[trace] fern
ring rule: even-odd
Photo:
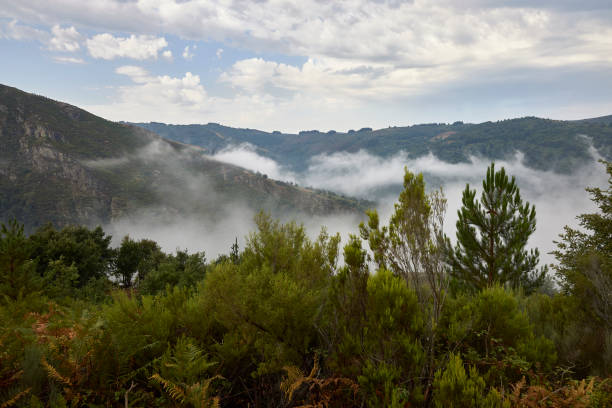
[[[293,366],[286,366],[282,368],[287,372],[287,377],[281,382],[280,387],[281,390],[284,394],[288,402],[293,399],[293,394],[298,387],[303,383],[305,379],[303,374],[301,370],[297,367]]]
[[[308,376],[306,378],[302,371],[298,368],[294,366],[286,366],[282,368],[287,372],[287,378],[281,382],[280,387],[286,397],[288,401],[292,401],[294,392],[304,383],[308,383],[315,379],[315,377],[319,370],[319,356],[315,355],[313,366]]]
[[[43,357],[41,361],[42,364],[45,369],[50,377],[63,384],[69,387],[73,386],[69,378],[64,377],[52,366],[48,363],[44,357]]]
[[[149,379],[161,385],[165,391],[169,394],[172,399],[180,403],[184,402],[186,397],[183,389],[179,386],[170,381],[163,378],[157,373],[151,376]]]
[[[595,379],[593,378],[587,383],[585,380],[572,382],[555,390],[552,390],[542,385],[533,385],[525,388],[525,378],[523,377],[517,384],[513,385],[513,391],[509,396],[509,400],[513,406],[533,408],[548,407],[585,408],[590,406],[590,398],[593,391]]]
[[[193,406],[199,408],[219,408],[219,397],[209,397],[209,389],[210,385],[213,380],[223,378],[220,376],[215,376],[205,380],[201,383],[197,383],[186,386],[179,385],[169,380],[165,379],[156,373],[151,376],[150,380],[162,386],[162,387],[170,396],[173,400],[184,406]]]
[[[10,399],[6,401],[0,405],[0,408],[7,408],[15,405],[18,401],[19,400],[26,395],[31,391],[31,387],[26,389],[18,393]]]

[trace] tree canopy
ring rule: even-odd
[[[480,200],[476,199],[476,190],[471,190],[468,183],[462,195],[462,206],[458,213],[458,220],[456,224],[456,234],[457,242],[454,248],[447,241],[447,252],[452,274],[459,284],[478,290],[498,284],[509,285],[514,288],[521,287],[527,291],[532,291],[543,283],[547,267],[538,268],[539,252],[537,248],[527,251],[526,246],[529,238],[536,228],[536,214],[535,207],[523,201],[514,176],[510,180],[503,167],[497,172],[493,162],[489,167],[482,185]]]

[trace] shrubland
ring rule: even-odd
[[[603,407],[612,405],[612,164],[604,163],[611,178],[608,189],[588,189],[600,211],[579,216],[582,230],[566,229],[557,245],[556,285],[543,286],[550,271],[538,268],[538,251],[527,252],[524,245],[535,228],[535,209],[522,202],[517,186],[501,171],[489,168],[481,201],[466,187],[454,246],[442,232],[446,202],[441,191],[426,192],[422,176],[405,171],[404,187],[387,226],[382,224],[375,210],[342,248],[339,237],[322,230],[317,239],[309,239],[303,226],[292,222],[283,224],[262,213],[256,216],[256,228],[241,251],[235,243],[224,256],[208,261],[203,253],[164,253],[154,241],[124,238],[118,248],[111,248],[109,236],[100,228],[43,226],[28,237],[16,220],[1,226],[0,246],[0,407],[123,406],[256,407],[412,407]]]

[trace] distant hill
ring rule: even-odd
[[[432,152],[441,159],[453,163],[468,161],[470,154],[492,159],[503,159],[514,155],[517,150],[524,153],[526,165],[541,170],[552,170],[563,173],[569,173],[590,159],[589,142],[606,158],[612,158],[612,116],[577,121],[563,121],[529,117],[476,124],[457,122],[453,124],[424,124],[405,127],[393,127],[376,130],[365,128],[345,133],[331,132],[306,131],[295,134],[270,133],[252,129],[238,129],[211,123],[204,125],[169,125],[161,123],[141,123],[135,124],[170,139],[200,146],[213,153],[229,145],[247,142],[256,146],[260,154],[270,157],[296,170],[302,170],[307,167],[309,159],[315,155],[342,151],[353,152],[363,149],[380,156],[389,156],[403,150],[413,158]]]
[[[240,205],[256,210],[264,209],[276,214],[287,212],[304,212],[311,215],[361,211],[369,204],[326,192],[312,190],[273,180],[259,174],[206,157],[202,149],[167,140],[140,127],[110,122],[73,106],[0,84],[0,222],[13,217],[25,223],[29,230],[50,221],[59,226],[76,223],[90,225],[109,222],[115,219],[148,213],[160,217],[185,213],[214,218],[227,206]]]

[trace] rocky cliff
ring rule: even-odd
[[[360,212],[366,204],[332,194],[305,189],[273,180],[238,167],[216,161],[207,156],[203,149],[163,139],[156,134],[138,127],[110,122],[70,105],[0,85],[0,222],[15,217],[31,229],[49,221],[59,226],[73,223],[91,225],[146,212],[156,216],[187,213],[213,218],[218,210],[229,205],[242,205],[256,210],[263,209],[275,213],[293,211],[311,214],[327,214],[341,212]]]

